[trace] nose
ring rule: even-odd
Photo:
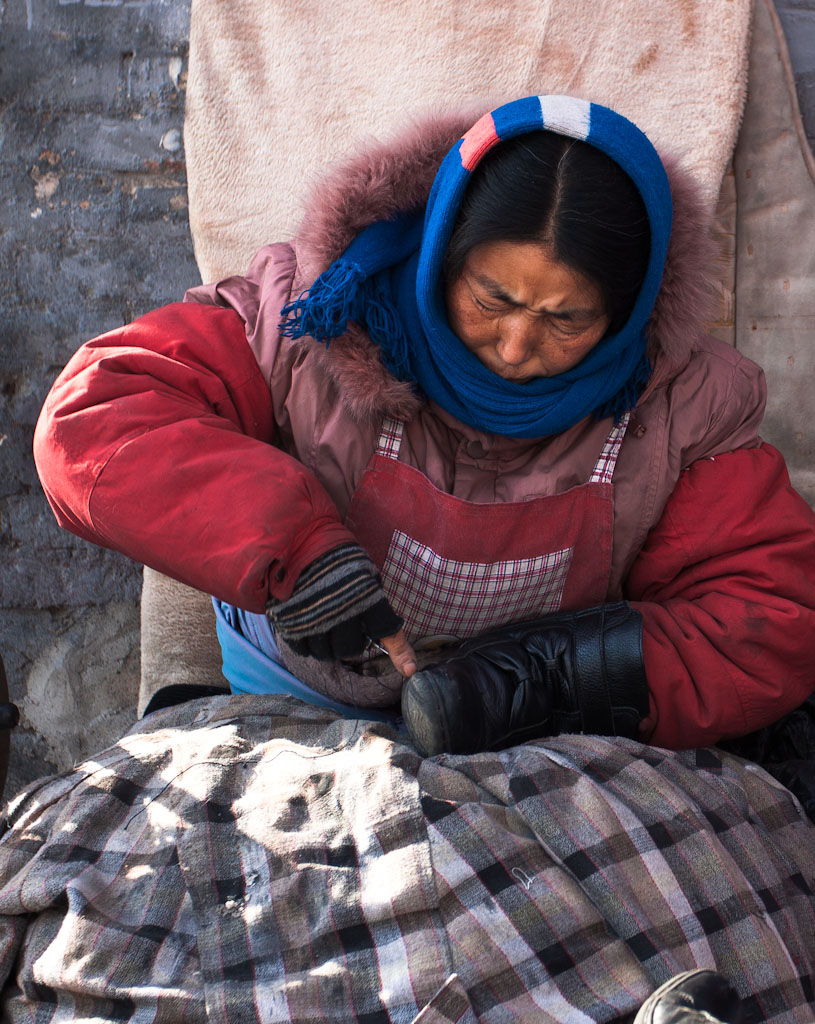
[[[506,318],[502,324],[501,334],[496,347],[498,355],[507,366],[520,366],[530,358],[534,350],[536,338],[536,324],[523,315],[522,310]]]

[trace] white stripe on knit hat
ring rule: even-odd
[[[542,95],[538,97],[541,107],[543,127],[585,141],[589,135],[590,127],[590,114],[591,102],[574,97],[562,95]]]

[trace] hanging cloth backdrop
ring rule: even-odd
[[[296,231],[306,193],[323,170],[353,151],[356,141],[389,138],[419,113],[488,109],[509,99],[546,92],[576,95],[614,108],[641,127],[658,148],[676,154],[703,185],[712,210],[736,139],[745,96],[751,0],[598,0],[582,7],[571,0],[514,0],[510,11],[492,0],[472,0],[465,9],[450,0],[419,0],[404,4],[335,0],[331,3],[193,0],[185,135],[191,225],[198,263],[205,282],[243,271],[260,245],[289,238]]]

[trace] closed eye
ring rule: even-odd
[[[541,311],[536,313],[529,311],[532,316],[550,325],[558,333],[565,337],[581,335],[594,326],[599,316],[588,311],[567,310],[562,312],[553,312]],[[465,279],[473,304],[482,312],[496,316],[502,315],[509,309],[524,308],[501,291],[493,290],[492,282],[479,280],[479,285],[489,293],[489,299],[498,305],[491,305],[477,294],[469,280]]]
[[[542,312],[534,315],[542,321],[547,322],[560,334],[564,336],[572,336],[581,335],[593,326],[594,320],[588,321],[576,321],[572,313],[563,314]],[[499,308],[489,305],[480,299],[471,288],[471,297],[477,308],[487,313],[499,315],[505,312],[507,306],[514,307],[514,303],[508,301]]]
[[[567,333],[579,333],[584,331],[592,325],[593,321],[576,320],[574,316],[568,313],[564,314],[552,313],[550,314],[545,314],[555,327],[560,331]]]
[[[472,292],[472,297],[475,304],[478,308],[484,311],[494,313],[502,312],[502,309],[493,307],[486,304],[473,293]]]

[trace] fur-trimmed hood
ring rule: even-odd
[[[325,176],[312,190],[296,240],[298,270],[294,290],[305,288],[338,257],[367,225],[425,205],[437,170],[447,152],[480,116],[481,112],[429,117],[415,123],[388,143],[375,142]],[[716,254],[703,202],[692,179],[671,156],[661,155],[669,178],[674,210],[674,220],[661,286],[648,325],[649,350],[655,370],[646,393],[675,375],[686,364],[711,313],[713,294],[709,276]],[[361,329],[353,327],[332,345],[324,364],[356,419],[386,414],[408,419],[415,411],[419,401],[410,386],[393,378],[383,366],[377,350]]]

